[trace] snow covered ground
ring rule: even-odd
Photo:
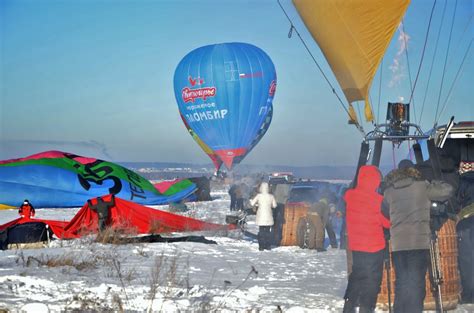
[[[150,243],[118,245],[96,243],[91,237],[68,241],[52,241],[47,248],[37,249],[9,250],[0,252],[0,308],[16,311],[40,312],[45,311],[55,312],[68,310],[123,311],[161,311],[170,312],[193,311],[227,311],[276,312],[280,309],[286,312],[341,312],[343,304],[342,296],[346,286],[346,256],[344,250],[330,249],[325,253],[291,247],[281,247],[268,251],[258,252],[258,244],[238,231],[232,231],[227,234],[203,233],[207,239],[216,241],[217,245],[188,242],[168,243]],[[225,191],[212,192],[214,201],[190,204],[191,211],[185,215],[213,222],[224,223],[230,202]],[[68,220],[74,216],[78,209],[38,209],[37,218]],[[0,211],[0,225],[18,216],[16,210]],[[467,306],[459,306],[456,312],[473,312]],[[251,216],[248,229],[257,232]],[[167,205],[155,208],[166,209]]]

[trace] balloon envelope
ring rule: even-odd
[[[410,0],[372,0],[368,1],[354,0],[293,0],[295,7],[314,39],[318,43],[341,87],[349,103],[365,99],[365,116],[368,121],[373,121],[373,114],[368,99],[368,93],[377,69],[386,50],[409,4]],[[355,111],[351,111],[351,119],[356,119]]]
[[[35,207],[75,207],[82,206],[88,199],[109,194],[114,194],[121,198],[141,204],[161,204],[178,201],[191,195],[197,188],[190,180],[184,180],[177,182],[165,190],[158,190],[151,182],[134,172],[117,164],[97,159],[85,157],[58,151],[48,151],[24,158],[0,161],[0,205],[18,207],[24,199],[28,199]]]
[[[229,168],[242,160],[261,138],[268,128],[271,120],[272,103],[276,87],[276,75],[274,66],[268,55],[258,47],[244,43],[224,43],[201,47],[192,51],[183,58],[176,68],[174,79],[174,90],[180,113],[187,128],[191,130],[193,137],[218,167],[219,162],[217,158]]]

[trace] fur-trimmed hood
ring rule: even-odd
[[[402,188],[411,185],[414,181],[421,180],[422,176],[420,172],[416,169],[412,167],[408,167],[410,168],[398,169],[394,170],[387,174],[384,180],[385,184],[385,188],[391,187],[398,188]]]

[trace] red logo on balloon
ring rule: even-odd
[[[205,101],[207,97],[214,97],[216,94],[216,88],[214,87],[207,87],[195,89],[191,89],[187,87],[186,87],[182,89],[182,97],[184,102],[193,102],[198,98],[200,98]]]
[[[216,87],[204,87],[200,88],[192,89],[188,87],[184,87],[182,90],[182,96],[183,100],[185,103],[189,102],[193,102],[194,103],[197,98],[201,98],[205,101],[207,97],[214,97],[216,94]],[[197,86],[195,85],[200,86],[204,83],[204,79],[203,79],[199,77],[194,78],[190,76],[189,75],[188,80],[191,86],[192,87]]]
[[[269,92],[269,96],[272,97],[274,96],[276,89],[276,82],[277,81],[273,80],[270,85]]]
[[[204,84],[204,80],[199,77],[195,78],[194,78],[191,76],[189,76],[188,79],[192,87],[193,87],[197,84],[200,85]]]

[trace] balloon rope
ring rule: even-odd
[[[454,59],[455,61],[456,59],[455,57],[456,55],[460,49],[461,45],[466,41],[464,38],[465,33],[466,35],[467,30],[472,30],[472,28],[470,26],[471,22],[473,21],[474,13],[470,15],[470,17],[465,26],[461,36],[459,38],[458,45],[457,43],[456,48],[452,54],[452,57],[451,57],[447,67],[450,69]]]
[[[371,112],[375,112],[375,111],[372,104],[373,104],[372,97],[371,93],[369,91],[368,97],[369,95],[369,103],[371,111]],[[378,124],[378,120],[375,118],[373,118],[372,121],[372,125],[376,125]]]
[[[409,138],[407,142],[408,146],[409,156],[411,161],[413,161],[413,152],[411,148],[411,141]]]
[[[381,61],[380,72],[379,82],[378,99],[377,117],[377,125],[379,122],[380,105],[381,103],[381,93],[382,79],[383,69],[384,59],[383,57]]]
[[[396,169],[397,166],[396,165],[395,148],[395,144],[393,143],[392,143],[392,153],[393,165],[393,169]]]
[[[357,102],[356,105],[358,111],[359,117],[363,116],[361,114],[360,107]]]
[[[410,103],[411,103],[417,83],[424,58],[426,47],[429,35],[430,28],[434,11],[436,4],[436,0],[435,0],[433,4],[431,12],[427,29],[423,48],[420,63],[417,72],[414,84],[412,88],[410,97],[409,102]],[[415,117],[415,122],[416,120],[416,115]]]
[[[434,67],[434,63],[436,58],[438,47],[440,37],[443,24],[446,11],[447,1],[448,0],[445,0],[442,13],[441,20],[436,41],[435,48],[428,76],[428,80],[426,85],[424,97],[422,107],[418,124],[420,124],[424,109],[427,97],[429,87],[432,75],[432,71]]]
[[[441,83],[439,90],[438,99],[435,116],[434,125],[436,125],[438,119],[439,119],[438,115],[438,111],[441,98],[441,95],[443,87],[444,79],[446,71],[446,67],[448,58],[451,41],[453,28],[456,14],[457,5],[458,1],[456,0],[454,9],[453,14],[451,27],[448,42],[444,65],[442,74]]]
[[[409,61],[408,51],[407,38],[404,27],[404,20],[402,19],[401,27],[402,27],[403,36],[402,36],[404,41],[405,47],[405,51],[407,66],[409,81],[410,85],[410,89],[413,90],[414,89],[412,81],[410,64]],[[413,99],[413,108],[414,118],[416,121],[416,107]]]
[[[351,115],[338,94],[321,67],[310,50],[306,43],[292,22],[292,21],[283,7],[280,2],[280,0],[277,0],[277,2],[283,12],[288,20],[290,24],[290,30],[287,37],[291,37],[292,33],[293,29],[294,30],[303,44],[306,50],[321,73],[328,84],[330,88],[333,93],[337,98],[338,99],[340,104],[351,120]],[[360,124],[356,121],[355,120],[355,125],[364,136],[365,136],[365,132]]]
[[[452,84],[450,88],[447,96],[445,100],[443,105],[442,110],[441,110],[437,120],[436,119],[436,124],[437,124],[439,120],[447,105],[449,99],[453,90],[455,83],[456,83],[461,71],[465,61],[467,57],[473,41],[473,39],[471,39],[469,46],[468,46],[465,54],[456,74]]]

